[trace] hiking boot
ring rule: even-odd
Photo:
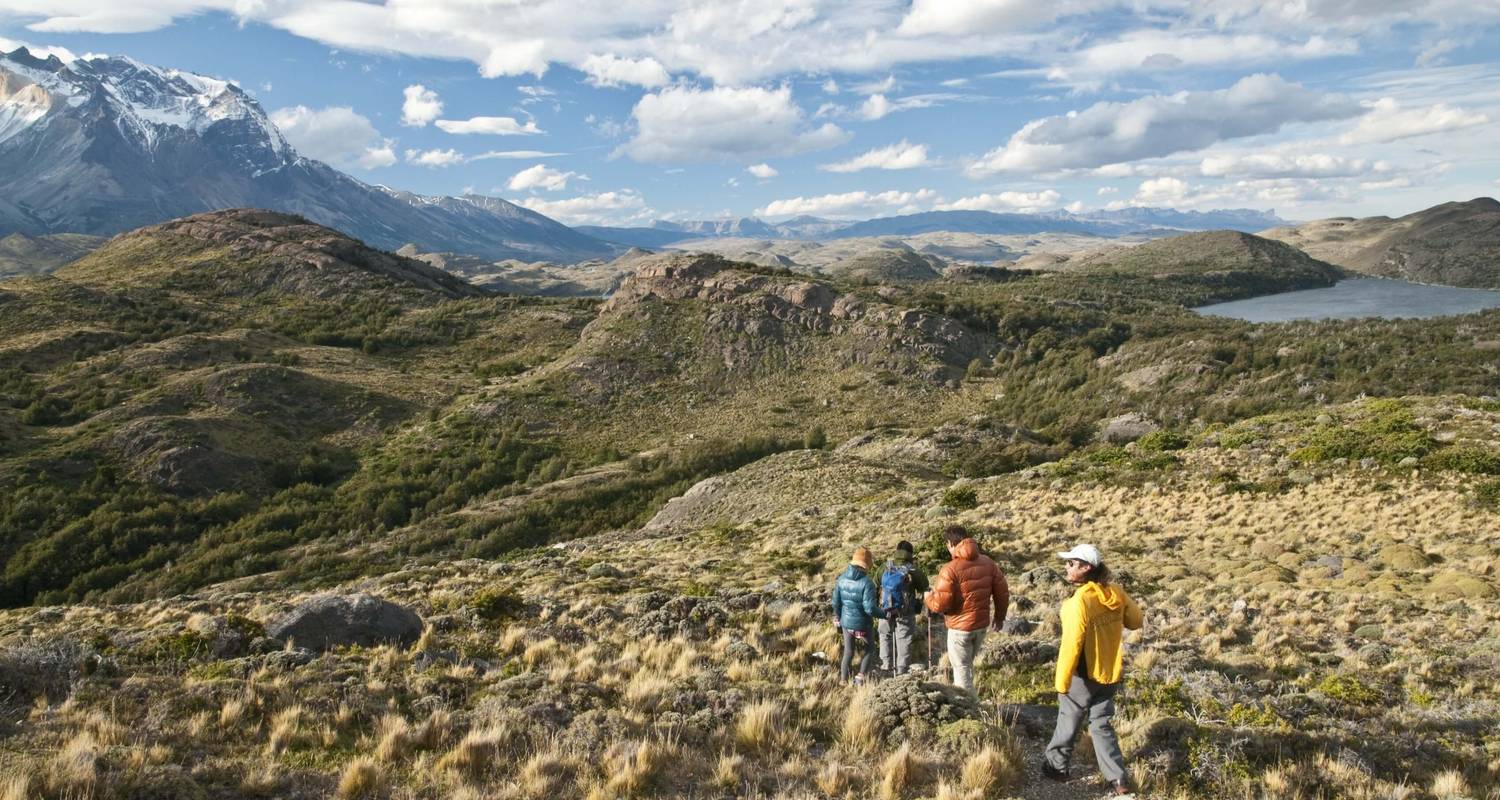
[[[1060,770],[1052,766],[1049,762],[1044,759],[1041,763],[1040,767],[1040,771],[1043,777],[1056,781],[1066,781],[1068,777],[1066,770]]]
[[[1124,780],[1111,782],[1109,788],[1109,795],[1116,797],[1133,797],[1135,793]]]

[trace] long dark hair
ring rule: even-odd
[[[1086,581],[1091,581],[1103,585],[1109,584],[1112,578],[1112,574],[1110,569],[1102,562],[1090,568]]]

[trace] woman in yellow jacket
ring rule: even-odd
[[[1059,712],[1054,735],[1044,755],[1041,773],[1050,778],[1065,780],[1078,731],[1086,716],[1100,772],[1117,795],[1130,795],[1120,746],[1111,722],[1114,712],[1114,697],[1122,681],[1123,629],[1140,629],[1143,613],[1124,591],[1109,581],[1109,573],[1096,546],[1081,544],[1058,555],[1064,560],[1067,580],[1079,588],[1060,606],[1062,632],[1054,684],[1059,696]]]

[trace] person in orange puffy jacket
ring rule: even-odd
[[[1122,681],[1123,631],[1139,629],[1144,621],[1139,606],[1112,582],[1099,550],[1091,544],[1080,544],[1058,555],[1065,561],[1066,579],[1078,589],[1061,605],[1060,614],[1062,631],[1054,683],[1059,696],[1059,711],[1054,735],[1044,755],[1041,770],[1045,777],[1065,780],[1077,733],[1086,717],[1100,774],[1109,782],[1115,795],[1133,794],[1127,783],[1122,753],[1111,721],[1115,710],[1114,698]]]
[[[973,665],[990,625],[998,630],[1004,622],[1009,604],[1009,590],[1005,576],[992,559],[985,555],[963,526],[952,525],[945,530],[944,537],[952,559],[940,569],[925,602],[931,612],[944,615],[949,660],[953,671],[953,683],[973,692]]]

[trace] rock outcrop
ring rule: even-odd
[[[379,644],[411,645],[420,637],[423,627],[421,618],[405,607],[368,595],[323,595],[306,601],[268,626],[267,635],[282,641],[290,641],[299,646],[320,650],[349,645],[372,646]]]

